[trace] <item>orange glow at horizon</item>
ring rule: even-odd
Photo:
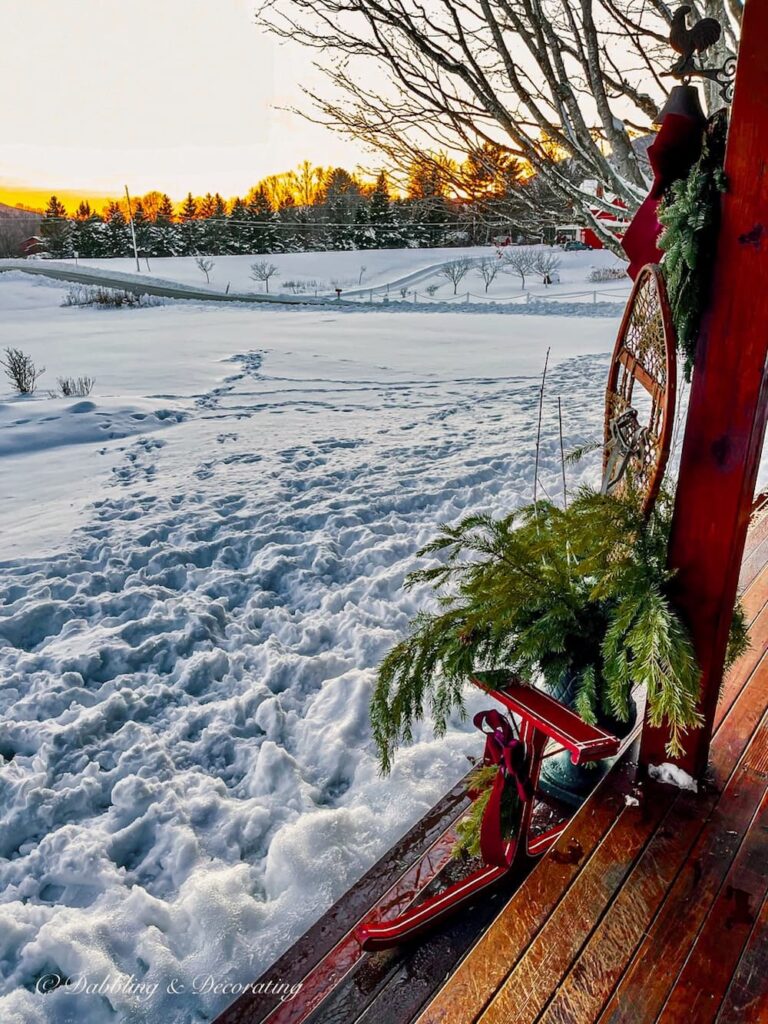
[[[43,212],[51,196],[55,194],[68,210],[73,212],[82,201],[87,201],[96,212],[101,212],[111,200],[119,200],[121,196],[94,192],[86,190],[29,188],[22,185],[0,185],[0,203],[14,207],[20,207]]]

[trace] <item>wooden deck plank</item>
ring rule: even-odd
[[[748,534],[740,574],[739,589],[742,590],[748,586],[751,581],[761,573],[768,560],[768,499],[764,494],[757,498],[755,503],[756,511],[753,515]]]
[[[729,709],[715,732],[712,747],[712,755],[710,763],[710,779],[717,788],[722,789],[735,768],[751,738],[763,717],[768,701],[768,655],[765,655],[746,681],[735,702]]]
[[[538,1017],[612,899],[620,889],[635,862],[677,795],[669,788],[647,783],[648,797],[637,807],[625,807],[614,825],[576,879],[480,1018],[481,1024],[528,1024]]]
[[[764,901],[754,928],[744,951],[716,1020],[718,1024],[763,1024],[768,1018],[768,898]]]
[[[651,1024],[656,1021],[684,964],[693,942],[715,900],[765,792],[765,778],[740,766],[729,781],[716,807],[641,944],[637,949],[630,965],[599,1018],[600,1024]],[[751,741],[761,747],[768,739],[768,719],[764,719]]]
[[[709,1024],[715,1019],[768,890],[768,875],[766,871],[768,854],[768,776],[762,775],[764,795],[759,809],[750,826],[729,872],[656,1024],[672,1024],[683,1019],[692,1024]],[[766,750],[768,750],[768,732],[766,732]]]
[[[436,996],[418,1019],[418,1024],[465,1024],[477,1018],[516,964],[526,947],[538,933],[561,898],[580,871],[582,863],[589,858],[612,827],[623,807],[625,793],[630,792],[634,777],[634,764],[628,752],[612,771],[610,790],[600,799],[592,799],[583,808],[549,853],[535,867],[518,893],[491,925],[470,953],[454,971],[448,984]],[[601,792],[607,783],[605,779],[596,792]]]
[[[572,1024],[576,1021],[592,1021],[597,1018],[622,975],[628,961],[643,938],[667,892],[702,828],[702,801],[689,791],[681,794],[647,846],[632,872],[542,1016],[540,1024]],[[713,793],[709,798],[710,810],[716,798]]]

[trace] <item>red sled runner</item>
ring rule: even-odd
[[[388,948],[417,937],[441,922],[486,889],[498,882],[519,865],[540,857],[554,844],[567,826],[567,820],[534,835],[531,829],[534,807],[542,795],[537,789],[542,762],[545,758],[568,751],[575,766],[614,756],[619,752],[620,740],[604,730],[586,723],[572,710],[557,700],[538,690],[511,679],[500,688],[492,687],[481,675],[472,681],[502,704],[507,714],[494,709],[475,715],[474,724],[487,735],[483,764],[497,766],[497,774],[482,818],[480,844],[484,866],[444,890],[390,920],[370,920],[358,926],[355,933],[362,950],[371,951]],[[514,786],[519,803],[514,836],[505,839],[502,821],[502,802],[507,786]],[[548,741],[554,741],[555,747],[544,753]]]

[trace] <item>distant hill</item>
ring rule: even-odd
[[[0,203],[0,218],[9,219],[13,218],[32,219],[38,219],[43,215],[38,211],[31,210]]]

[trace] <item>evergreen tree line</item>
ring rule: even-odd
[[[305,161],[297,171],[264,179],[243,198],[237,197],[228,202],[218,193],[197,199],[190,193],[177,209],[167,195],[155,191],[133,201],[129,212],[127,202],[112,202],[99,214],[84,200],[71,216],[56,196],[51,196],[41,227],[40,250],[53,258],[132,256],[131,215],[139,254],[148,257],[275,253],[300,251],[452,246],[489,243],[504,237],[535,239],[554,233],[557,217],[568,218],[569,211],[543,190],[540,179],[527,176],[523,164],[498,152],[469,158],[461,167],[457,188],[456,167],[432,158],[413,162],[404,195],[394,192],[384,171],[371,186],[342,168],[318,169]]]

